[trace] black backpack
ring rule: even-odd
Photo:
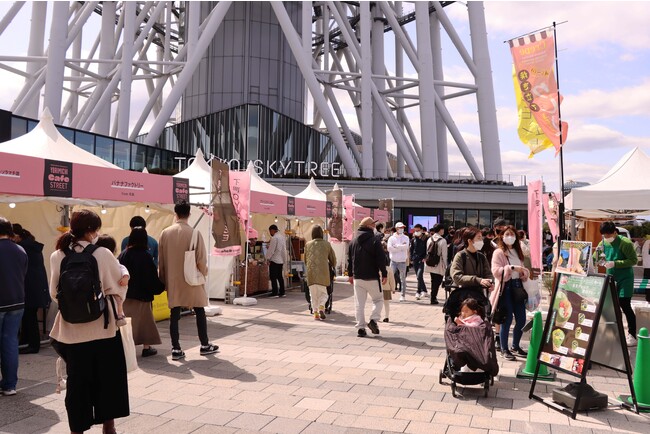
[[[439,239],[438,241],[434,241],[429,245],[427,249],[427,253],[425,259],[425,264],[429,266],[434,267],[440,263],[441,257],[438,244]]]
[[[61,264],[59,281],[57,289],[57,298],[60,312],[64,320],[73,324],[92,322],[104,315],[104,328],[108,328],[108,314],[106,298],[101,289],[101,284],[97,262],[92,253],[99,247],[89,243],[81,253],[69,248],[64,251],[65,256]]]

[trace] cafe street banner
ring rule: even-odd
[[[0,152],[0,193],[5,195],[61,198],[64,202],[68,199],[126,202],[131,203],[138,202],[143,203],[172,204],[181,199],[189,201],[189,187],[187,179],[160,175],[53,160]]]
[[[519,117],[518,134],[523,143],[531,149],[530,157],[552,146],[559,152],[561,144],[566,143],[568,127],[567,122],[562,122],[562,140],[560,141],[559,109],[558,90],[555,74],[555,59],[554,38],[552,30],[548,29],[541,32],[514,39],[509,41],[514,64],[513,78]]]
[[[394,200],[391,198],[387,198],[383,199],[380,199],[378,205],[378,209],[383,211],[387,211],[388,215],[387,220],[383,223],[385,223],[387,227],[392,226],[393,222],[394,204]]]
[[[227,164],[217,160],[212,160],[212,190],[213,196],[212,200],[213,216],[212,232],[214,243],[211,255],[220,256],[238,256],[241,252],[240,218],[244,218],[241,225],[246,226],[248,219],[248,201],[250,180],[249,174],[244,172],[233,172],[238,174],[245,173],[245,175],[239,178],[235,175],[231,186],[230,172]],[[246,179],[249,180],[247,186]]]

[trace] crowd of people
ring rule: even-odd
[[[66,363],[67,379],[66,405],[71,433],[82,432],[102,423],[105,434],[115,432],[114,419],[129,415],[127,371],[121,333],[126,317],[131,317],[134,343],[143,346],[141,357],[151,357],[158,353],[154,346],[162,343],[152,312],[153,296],[166,291],[171,315],[169,326],[173,361],[186,357],[180,343],[179,324],[182,307],[191,307],[195,314],[201,356],[218,352],[218,346],[209,341],[204,307],[209,303],[202,283],[187,283],[187,252],[193,250],[194,274],[205,277],[208,271],[205,245],[201,234],[189,225],[190,205],[182,201],[175,206],[175,223],[161,232],[159,241],[148,235],[144,218],[135,215],[130,222],[131,233],[122,240],[119,255],[115,238],[101,232],[101,217],[89,209],[72,213],[69,231],[60,236],[50,260],[50,277],[48,282],[43,255],[43,247],[26,228],[0,217],[0,288],[0,310],[2,395],[14,395],[16,391],[19,353],[39,352],[41,340],[38,322],[38,309],[47,308],[53,299],[60,304],[50,334],[52,346]],[[474,327],[489,319],[495,328],[495,346],[505,360],[512,361],[528,355],[521,342],[526,316],[524,282],[531,278],[530,251],[525,233],[501,219],[495,220],[492,228],[482,230],[470,226],[457,229],[439,223],[428,229],[416,223],[408,234],[402,222],[388,229],[368,216],[361,221],[347,251],[347,273],[354,292],[355,328],[359,337],[380,333],[379,322],[389,322],[390,304],[394,293],[399,293],[399,302],[405,302],[407,295],[406,275],[412,269],[416,276],[415,301],[427,299],[431,305],[437,305],[440,288],[466,293],[451,320],[459,326]],[[638,262],[632,241],[619,235],[612,221],[601,226],[602,240],[598,247],[604,267],[614,278],[620,291],[619,302],[628,323],[628,346],[636,343],[636,320],[630,303],[633,283],[631,267]],[[331,294],[336,256],[321,226],[315,225],[305,249],[306,278],[314,320],[326,320],[325,307]],[[266,252],[271,268],[272,296],[285,297],[283,265],[287,259],[285,240],[276,225],[269,228],[272,237]],[[92,303],[104,302],[103,315],[80,321],[72,306],[74,284],[88,276],[96,292]],[[366,323],[365,307],[369,296],[373,309]]]

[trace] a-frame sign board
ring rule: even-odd
[[[590,363],[594,363],[623,373],[627,375],[634,410],[638,413],[638,408],[632,380],[632,370],[622,325],[621,313],[615,284],[611,276],[599,274],[584,276],[564,274],[558,274],[545,326],[536,368],[532,381],[529,398],[537,400],[575,419],[583,393],[578,392],[572,409],[534,394],[540,365],[542,364],[580,379],[580,385],[585,386]]]

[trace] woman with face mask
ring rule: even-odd
[[[522,329],[526,321],[526,311],[525,307],[526,299],[523,284],[529,277],[529,271],[524,265],[524,256],[517,231],[514,226],[508,225],[496,240],[498,248],[494,252],[491,265],[493,273],[497,280],[495,286],[499,290],[494,290],[489,297],[494,310],[500,303],[500,308],[505,310],[505,319],[499,330],[499,339],[502,356],[507,360],[516,360],[515,356],[526,357],[528,353],[520,347],[520,342],[522,335]],[[515,319],[512,348],[508,346],[509,333],[513,315]]]
[[[482,303],[487,304],[487,299],[484,293],[492,287],[493,276],[488,261],[484,254],[480,251],[483,247],[484,242],[480,230],[474,227],[468,227],[463,230],[462,240],[464,244],[464,248],[455,255],[451,265],[450,275],[454,285],[458,286],[460,290],[468,290],[467,295],[478,300]],[[452,305],[448,310],[454,310]],[[469,290],[474,293],[471,295]]]

